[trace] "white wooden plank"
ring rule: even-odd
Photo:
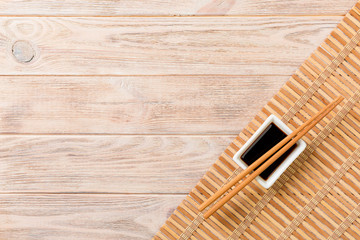
[[[153,1],[135,0],[124,0],[120,1],[104,0],[100,1],[94,0],[65,0],[61,1],[51,0],[17,0],[15,5],[12,1],[1,0],[0,3],[0,8],[2,15],[33,15],[62,16],[66,15],[77,16],[129,16],[133,15],[140,16],[146,15],[151,16],[163,15],[167,16],[180,15],[275,15],[343,15],[357,2],[353,0],[304,0],[300,1],[286,0],[279,1],[275,0],[243,0],[239,1],[231,0],[192,0],[176,2],[175,5],[173,1],[167,0],[157,0]]]
[[[257,77],[193,76],[115,77],[58,77],[54,76],[38,77],[31,76],[25,77],[8,76],[10,77],[1,77],[0,86],[0,133],[55,133],[138,134],[237,134],[271,97],[289,77],[286,76]]]
[[[134,240],[149,239],[154,235],[180,202],[184,195],[120,195],[68,194],[34,195],[20,194],[21,195],[5,194],[0,194],[0,238],[10,240],[30,240],[34,239],[41,240],[49,239],[56,240],[66,240],[70,239],[85,240],[96,239],[108,240],[123,239]]]
[[[290,75],[303,61],[325,38],[342,18],[338,16],[327,16],[323,17],[252,17],[248,18],[228,17],[207,17],[201,18],[195,17],[177,18],[159,17],[85,18],[59,17],[0,17],[0,65],[0,75],[18,75],[22,74],[39,75],[110,75],[192,75],[207,74],[230,75]]]
[[[211,137],[199,136],[149,136],[145,137],[139,136],[12,136],[6,137],[2,136],[0,140],[0,193],[39,192],[56,193],[63,192],[130,193],[188,193],[206,171],[214,162],[235,136],[224,137],[216,136]]]

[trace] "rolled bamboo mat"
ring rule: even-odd
[[[360,46],[360,0],[350,11],[328,37],[302,65],[290,79],[227,148],[204,176],[168,219],[153,239],[320,239],[360,239],[360,102]],[[236,175],[242,171],[231,158],[258,128],[270,114],[276,115],[293,130],[295,129],[339,95],[345,96],[345,100],[302,139],[308,144],[304,152],[300,155],[270,189],[266,190],[254,181],[205,221],[203,215],[196,209],[200,204]]]

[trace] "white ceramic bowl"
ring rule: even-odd
[[[240,149],[234,156],[233,159],[241,168],[246,169],[248,166],[241,158],[242,155],[270,124],[273,123],[278,127],[285,133],[288,135],[292,133],[292,130],[278,118],[274,115],[270,115],[254,134],[250,138]],[[269,177],[267,180],[265,180],[259,176],[255,180],[266,189],[270,188],[274,183],[281,175],[299,155],[303,152],[306,147],[306,143],[301,139],[297,142],[297,146],[294,149],[288,156],[277,168]]]

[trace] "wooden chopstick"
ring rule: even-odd
[[[303,124],[289,135],[281,141],[252,164],[245,170],[238,175],[228,183],[225,185],[220,189],[213,195],[199,206],[199,211],[202,211],[217,199],[221,196],[233,186],[257,167],[260,165],[267,159],[271,156],[279,149],[285,145],[287,143],[293,138],[302,130],[319,116],[325,112],[331,105],[336,103],[342,101],[343,97],[340,96],[337,98],[331,103],[325,107],[312,117]]]
[[[257,167],[267,159],[268,160],[247,178],[226,195],[226,196],[217,203],[204,214],[204,217],[207,218],[229,200],[249,183],[263,171],[279,158],[283,154],[290,148],[304,135],[343,100],[343,98],[341,95],[332,102],[307,121],[297,129],[291,134],[271,149],[256,161],[252,164],[244,171],[223,187],[199,207],[200,211],[204,209],[234,185],[245,176]],[[273,154],[274,154],[269,160],[268,158]]]

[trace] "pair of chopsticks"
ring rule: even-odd
[[[255,178],[274,162],[283,154],[289,149],[303,136],[311,129],[320,121],[341,102],[344,98],[341,96],[339,96],[331,103],[321,110],[293,132],[281,141],[258,159],[253,163],[245,170],[238,175],[232,180],[221,188],[212,196],[207,200],[199,206],[199,211],[202,211],[215,201],[231,188],[235,186],[228,194],[221,199],[204,214],[204,218],[208,218],[210,216],[246,186]],[[239,185],[234,186],[242,179],[257,167],[257,166],[261,165],[259,168],[242,181]]]

